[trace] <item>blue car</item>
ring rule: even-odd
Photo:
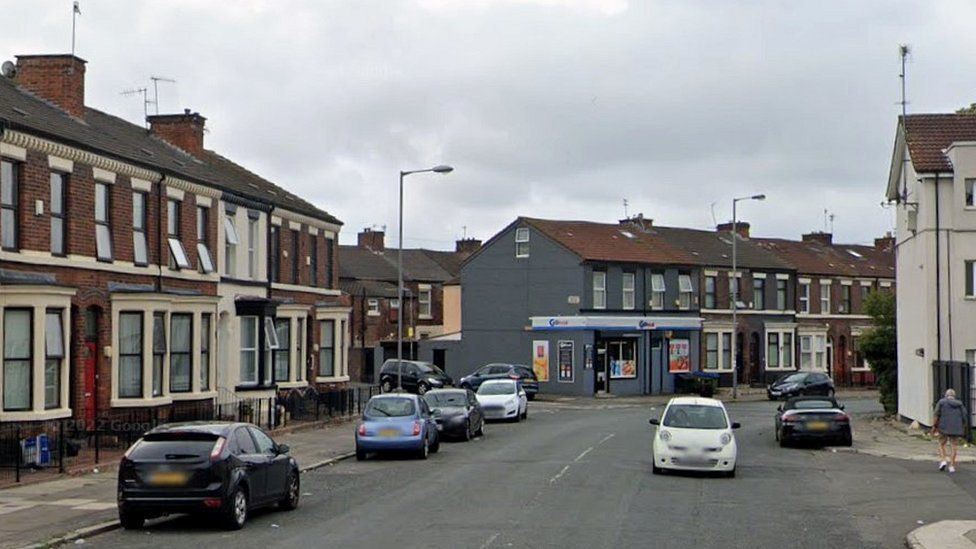
[[[424,399],[416,395],[404,393],[393,393],[372,396],[364,410],[362,421],[356,432],[356,460],[365,460],[370,452],[410,452],[420,459],[427,459],[430,453],[437,453],[440,442],[436,423],[427,404]]]

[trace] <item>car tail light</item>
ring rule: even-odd
[[[844,422],[848,422],[850,418],[846,414],[840,413],[835,415],[832,418],[833,421]]]
[[[360,424],[359,428],[358,429],[358,434],[361,436],[367,436],[366,424]]]
[[[795,422],[800,420],[800,417],[790,414],[786,414],[782,417],[782,421],[785,423],[790,423]]]
[[[203,503],[205,507],[213,509],[213,508],[217,508],[221,507],[222,503],[221,499],[217,498],[206,498]]]
[[[420,435],[421,431],[421,424],[419,421],[415,421],[417,422],[414,422],[412,434],[414,436]]]
[[[210,461],[213,462],[218,461],[223,451],[226,441],[225,437],[219,437],[215,442],[210,455]]]
[[[520,376],[514,373],[511,373],[510,375],[509,373],[509,377],[514,380],[519,380],[520,378]]]

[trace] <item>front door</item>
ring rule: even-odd
[[[601,341],[597,345],[596,351],[597,355],[595,362],[596,366],[593,370],[595,378],[594,389],[597,392],[609,392],[609,364],[606,343]]]
[[[99,315],[96,308],[92,307],[85,310],[85,340],[82,361],[83,365],[84,403],[85,422],[88,429],[93,429],[95,424],[97,412],[97,392],[98,344],[97,340],[99,331]]]
[[[433,352],[432,362],[443,370],[446,370],[446,349],[434,349]]]
[[[749,353],[750,359],[751,380],[757,382],[761,382],[762,368],[760,357],[760,335],[756,332],[752,332],[750,339]]]
[[[363,381],[367,383],[371,383],[375,382],[374,375],[374,348],[365,348],[364,350]]]

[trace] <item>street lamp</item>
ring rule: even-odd
[[[767,197],[763,194],[758,194],[750,196],[733,198],[733,211],[731,233],[732,249],[732,333],[730,354],[732,359],[732,371],[733,375],[732,386],[732,391],[733,399],[737,399],[738,374],[737,369],[737,339],[738,335],[737,324],[737,313],[739,282],[737,267],[737,241],[738,237],[737,228],[737,203],[740,201],[751,200],[762,201]]]
[[[402,392],[402,355],[403,333],[403,309],[404,305],[403,298],[404,289],[402,264],[403,238],[403,185],[405,176],[417,173],[433,172],[436,173],[449,173],[453,171],[453,167],[446,165],[438,165],[434,167],[426,169],[406,171],[400,171],[399,186],[399,201],[398,254],[397,262],[398,270],[398,307],[397,330],[397,390]]]

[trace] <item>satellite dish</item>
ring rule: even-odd
[[[4,76],[8,78],[13,78],[16,72],[16,65],[12,62],[8,60],[4,62],[0,68],[0,72]]]

